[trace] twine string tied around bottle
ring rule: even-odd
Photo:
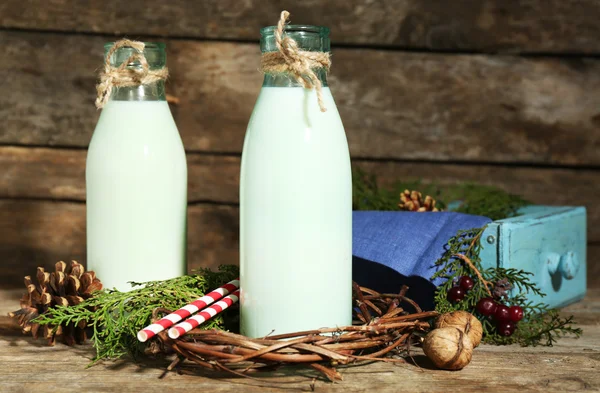
[[[314,70],[319,69],[324,69],[328,71],[331,65],[330,53],[324,52],[314,52],[301,50],[295,40],[288,36],[283,37],[283,31],[290,14],[285,10],[281,12],[280,19],[274,34],[278,51],[263,53],[261,61],[261,68],[264,73],[275,73],[288,72],[296,79],[299,84],[308,89],[315,89],[318,102],[321,112],[325,112],[326,108],[324,102],[322,90],[322,83]]]
[[[113,88],[137,86],[151,84],[164,80],[168,77],[168,71],[167,67],[156,70],[151,70],[144,54],[145,45],[143,42],[123,39],[114,43],[114,44],[107,53],[105,59],[104,67],[99,76],[99,82],[96,87],[97,91],[97,97],[95,102],[96,108],[101,109],[107,103]],[[117,67],[111,66],[111,59],[114,53],[119,49],[124,47],[130,47],[138,51]],[[127,67],[136,61],[140,63],[141,67]]]

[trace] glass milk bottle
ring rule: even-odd
[[[352,304],[352,191],[350,157],[343,125],[327,83],[325,69],[314,69],[321,82],[325,113],[320,110],[315,90],[302,87],[289,72],[267,72],[247,129],[242,156],[240,198],[241,332],[247,336],[254,337],[320,328],[351,325]],[[313,26],[287,25],[283,35],[294,39],[302,51],[330,52],[329,28]],[[261,52],[266,53],[278,50],[275,40],[275,26],[261,29]]]
[[[131,289],[130,281],[140,282],[173,278],[186,274],[186,239],[187,171],[185,151],[177,128],[165,98],[164,79],[154,83],[123,87],[114,87],[101,113],[89,147],[86,168],[87,206],[87,268],[95,271],[106,287],[126,291]],[[165,68],[166,62],[165,44],[147,43],[142,51],[151,71]],[[140,61],[132,61],[132,56],[140,53],[130,47],[121,47],[112,54],[110,61],[112,67],[118,67],[127,61],[127,68],[141,70]],[[113,44],[105,45],[107,54]]]

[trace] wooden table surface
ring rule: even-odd
[[[315,382],[314,389],[318,392],[348,392],[361,391],[378,392],[473,392],[487,391],[510,392],[565,392],[600,391],[600,289],[591,289],[584,300],[565,309],[565,313],[574,314],[584,332],[580,339],[563,338],[554,347],[481,346],[475,350],[472,362],[464,370],[452,372],[433,369],[419,350],[415,350],[417,367],[413,364],[393,364],[378,363],[340,368],[344,381],[333,384],[320,379]],[[165,368],[165,362],[151,362],[141,366],[129,361],[106,362],[86,369],[94,350],[88,345],[71,348],[58,343],[55,347],[46,347],[43,340],[34,341],[31,337],[22,335],[16,324],[6,316],[7,312],[17,309],[21,290],[0,290],[0,391],[21,392],[118,392],[122,391],[155,392],[194,390],[208,392],[222,392],[237,391],[246,392],[311,391],[310,371],[305,371],[301,376],[295,373],[298,369],[283,369],[277,374],[262,375],[270,384],[224,375],[216,376],[204,370],[192,375],[180,375],[172,372],[159,379]]]

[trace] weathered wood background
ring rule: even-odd
[[[239,161],[245,129],[261,83],[257,42],[259,27],[276,23],[280,9],[288,6],[294,23],[322,24],[331,26],[334,58],[330,81],[347,133],[354,165],[378,174],[384,184],[400,178],[447,182],[474,181],[495,185],[542,204],[586,205],[589,213],[589,286],[600,286],[600,209],[596,200],[600,193],[600,2],[593,0],[405,0],[305,1],[292,3],[275,0],[142,1],[92,0],[86,2],[63,0],[3,0],[0,4],[0,180],[0,259],[4,268],[0,285],[14,286],[37,265],[49,266],[57,259],[85,259],[85,155],[98,114],[93,104],[96,73],[102,61],[102,43],[124,36],[137,39],[166,41],[171,75],[167,90],[180,100],[172,109],[188,152],[189,178],[189,268],[237,262]]]

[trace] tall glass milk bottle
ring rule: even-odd
[[[114,88],[107,103],[103,108],[88,150],[86,169],[87,207],[87,268],[95,271],[106,287],[126,291],[131,289],[130,281],[140,282],[173,278],[186,274],[186,236],[187,174],[186,157],[181,139],[165,97],[164,80],[152,84]],[[151,70],[164,68],[166,64],[165,44],[147,43],[143,52]],[[136,53],[135,49],[128,47],[116,49],[111,59],[111,66],[118,67]],[[136,61],[126,67],[140,67],[140,63]],[[108,54],[111,43],[104,46]]]
[[[351,325],[352,297],[351,265],[352,249],[352,191],[350,158],[344,128],[326,80],[326,71],[315,70],[322,83],[326,112],[320,112],[315,91],[301,87],[293,76],[285,72],[267,73],[249,122],[244,142],[241,171],[240,204],[241,330],[246,336],[255,337],[326,327]],[[283,34],[294,39],[302,50],[324,52],[330,51],[329,28],[315,26],[287,25]],[[261,29],[261,49],[263,53],[277,50],[274,35],[275,26]]]

